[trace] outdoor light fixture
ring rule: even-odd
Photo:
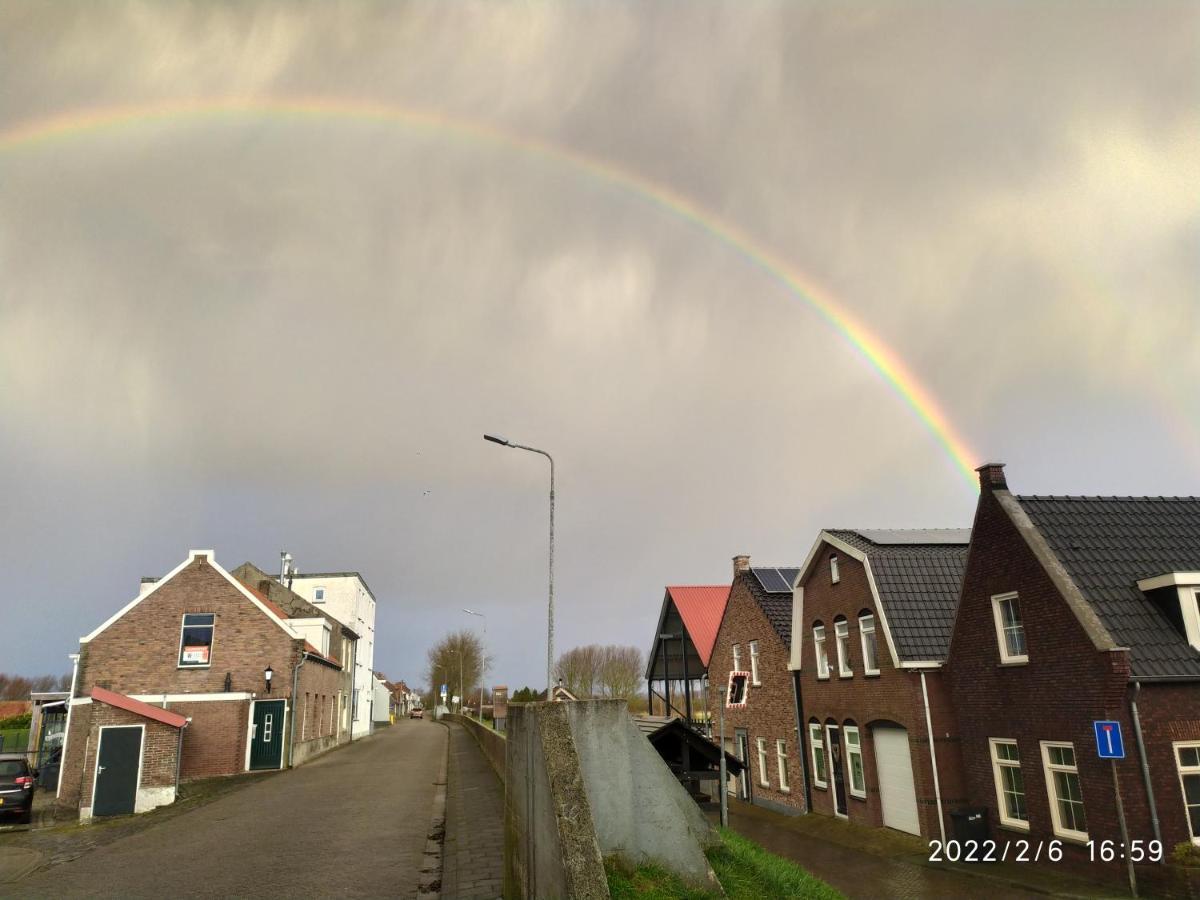
[[[484,434],[484,439],[487,441],[499,444],[505,446],[509,446],[510,442],[506,439],[498,436],[488,434]]]
[[[273,675],[273,669],[268,665],[264,671],[265,693],[270,694]]]

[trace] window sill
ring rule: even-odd
[[[826,784],[816,783],[818,782],[814,781],[812,786],[816,789],[824,791],[828,790],[828,785]]]
[[[879,677],[882,673],[878,670],[873,671],[868,671],[864,672],[865,677],[875,678]]]
[[[780,787],[778,790],[779,793],[787,794],[791,795],[791,789],[788,787]]]
[[[817,681],[829,681],[831,676],[827,675],[823,676],[819,675],[817,677]]]
[[[1003,660],[999,663],[999,667],[1016,667],[1028,665],[1028,658],[1024,659],[1017,659]]]
[[[1055,839],[1077,846],[1087,846],[1089,839],[1087,834],[1072,833],[1068,835],[1055,831],[1054,833]]]
[[[1002,820],[999,827],[1004,830],[1025,834],[1030,833],[1030,827],[1029,823],[1022,823],[1015,821],[1007,822]]]
[[[842,673],[839,673],[839,680],[851,680],[853,677],[853,673],[846,674]]]
[[[752,687],[760,687],[762,686],[762,682],[760,681],[753,681],[750,683]]]
[[[177,665],[177,669],[180,670],[207,669],[211,668],[212,664],[208,663],[203,665],[183,665],[181,664]]]
[[[850,792],[849,796],[853,799],[866,803],[867,799],[866,794],[858,794]]]

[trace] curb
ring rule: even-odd
[[[440,900],[442,887],[444,862],[443,849],[445,837],[447,781],[450,746],[448,725],[438,722],[446,728],[447,738],[445,751],[435,786],[431,820],[420,872],[421,876],[417,894],[424,900]]]

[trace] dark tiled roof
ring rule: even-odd
[[[1132,674],[1143,677],[1184,676],[1200,677],[1200,655],[1137,587],[1137,581],[1173,572],[1200,570],[1200,498],[1148,498],[1023,496],[1017,499],[1086,599],[1090,602],[1118,645],[1130,648]]]
[[[901,532],[863,531],[838,529],[827,532],[867,554],[897,653],[902,661],[943,661],[947,653],[967,557],[969,530],[959,529],[906,530]],[[904,535],[897,543],[884,544],[869,540],[864,533],[880,537],[891,534]],[[930,543],[917,543],[924,536]]]
[[[771,623],[772,627],[786,647],[790,648],[793,592],[769,592],[764,589],[761,581],[756,572],[757,567],[748,571],[743,579],[755,600]],[[779,569],[780,572],[798,573],[799,567]],[[795,580],[795,574],[791,574],[791,581]]]

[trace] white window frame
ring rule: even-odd
[[[758,640],[749,641],[751,673],[751,684],[754,686],[761,686],[758,664],[759,660]]]
[[[1184,804],[1184,818],[1193,844],[1200,846],[1200,831],[1193,834],[1191,828],[1191,820],[1184,781],[1185,775],[1200,778],[1200,765],[1194,766],[1184,766],[1180,757],[1179,751],[1184,748],[1195,748],[1200,753],[1200,741],[1181,741],[1172,743],[1172,748]]]
[[[1072,773],[1080,783],[1080,802],[1083,803],[1082,792],[1082,784],[1078,769],[1078,757],[1071,742],[1041,741],[1040,745],[1048,798],[1055,836],[1077,842],[1087,842],[1088,832],[1066,828],[1061,822],[1058,805],[1058,799],[1053,776],[1055,772]],[[1075,766],[1056,765],[1050,762],[1049,751],[1050,747],[1061,747],[1070,749],[1075,759]],[[1086,819],[1086,804],[1084,807]]]
[[[828,655],[825,648],[825,629],[823,625],[815,625],[812,630],[817,676],[818,680],[827,680],[830,676]]]
[[[756,741],[756,747],[758,759],[759,777],[759,784],[763,787],[769,787],[769,781],[767,773],[767,759],[766,742],[765,738],[759,737],[755,739]]]
[[[318,586],[314,587],[313,596],[313,603],[322,603],[326,602],[325,593],[325,586]]]
[[[824,789],[828,786],[827,779],[820,778],[821,769],[825,764],[824,747],[825,745],[821,723],[811,722],[808,724],[810,752],[812,759],[812,777],[814,786]],[[825,775],[828,776],[828,770]]]
[[[860,642],[863,655],[864,671],[865,675],[880,675],[880,669],[878,668],[879,652],[878,634],[875,617],[872,613],[865,615],[860,615],[858,619],[860,627]],[[868,653],[867,634],[874,635],[875,654],[875,667],[869,665],[870,654]]]
[[[1022,787],[1025,788],[1023,773],[1020,761],[1020,748],[1017,740],[1010,738],[989,738],[989,750],[996,794],[998,815],[1001,825],[1005,827],[1025,831],[1030,831],[1030,821],[1008,817],[1003,776],[1003,768],[1015,768],[1022,773]],[[1017,760],[1001,759],[996,750],[1000,744],[1013,746],[1017,751]],[[1026,788],[1023,794],[1028,815],[1028,792]]]
[[[742,671],[740,656],[740,645],[736,643],[732,645],[732,660],[733,662],[732,671]]]
[[[1007,640],[1001,606],[1004,601],[1013,600],[1017,602],[1019,615],[1020,613],[1020,599],[1017,592],[1008,592],[1003,594],[993,595],[991,599],[993,615],[1001,663],[1009,665],[1028,663],[1028,636],[1025,629],[1024,618],[1021,614],[1020,621],[1021,633],[1025,642],[1026,652],[1022,654],[1009,654]]]
[[[215,646],[215,626],[217,617],[215,613],[186,613],[181,616],[180,636],[177,648],[176,669],[203,669],[211,667],[213,650]],[[193,625],[192,628],[210,628],[210,636],[208,662],[202,664],[184,663],[182,658],[184,646],[184,632],[186,628],[186,618],[190,615],[201,616],[199,615],[212,616],[213,621],[211,625]]]
[[[831,584],[836,584],[840,582],[839,560],[836,553],[830,555],[829,560],[830,566]]]
[[[849,622],[845,619],[834,622],[835,634],[835,642],[837,650],[838,669],[840,678],[849,678],[853,676],[852,664],[849,658]]]
[[[857,726],[845,725],[843,729],[843,740],[846,751],[846,765],[848,777],[847,783],[849,795],[861,799],[866,799],[865,771],[866,771],[861,742],[861,733]],[[861,788],[856,788],[854,784],[854,772],[853,759],[854,755],[858,757],[863,782]]]
[[[780,792],[786,793],[790,793],[790,784],[787,766],[787,757],[786,742],[782,740],[776,740],[776,747],[777,767],[779,787]]]

